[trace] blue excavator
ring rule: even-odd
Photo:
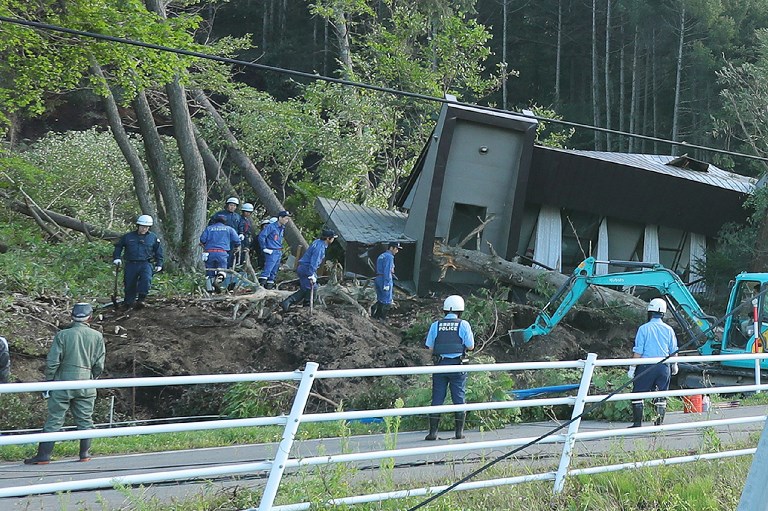
[[[512,330],[513,340],[528,342],[534,337],[549,334],[591,286],[615,288],[639,287],[652,289],[667,302],[668,308],[686,336],[697,340],[697,352],[702,355],[755,353],[762,352],[768,335],[768,306],[764,291],[768,288],[768,273],[742,273],[736,276],[730,292],[725,318],[721,328],[716,318],[706,314],[686,285],[673,271],[659,264],[633,261],[598,261],[592,256],[580,263],[565,282],[538,314],[533,324],[522,330]],[[681,361],[676,386],[691,388],[716,385],[731,385],[754,382],[755,365],[753,360],[735,360],[706,364],[686,364]],[[596,267],[600,264],[621,267],[627,271],[600,274],[596,274]],[[768,371],[768,360],[762,360],[762,371]],[[755,325],[759,325],[760,336],[755,336]],[[687,341],[681,338],[678,343],[682,345]],[[754,315],[757,306],[757,321]]]

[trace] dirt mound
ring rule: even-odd
[[[440,304],[432,299],[400,300],[388,325],[371,320],[343,305],[330,304],[327,309],[318,307],[311,315],[307,308],[296,308],[285,314],[273,313],[262,319],[233,320],[232,302],[200,302],[157,299],[144,309],[118,313],[110,306],[97,311],[92,325],[104,333],[107,350],[105,377],[113,378],[288,371],[303,367],[307,361],[317,362],[324,369],[413,366],[429,364],[428,352],[423,349],[421,338],[408,340],[403,334],[420,316],[436,318]],[[483,354],[492,356],[499,362],[578,359],[592,350],[602,357],[629,355],[636,322],[623,322],[594,309],[578,310],[569,316],[569,325],[557,328],[551,335],[515,347],[504,333],[509,329],[527,326],[533,321],[537,309],[517,304],[510,318],[499,317],[494,340],[488,341],[477,331],[477,347]],[[16,298],[7,312],[21,321],[12,321],[13,330],[2,333],[10,339],[14,358],[13,372],[20,381],[35,381],[42,379],[44,359],[53,336],[59,327],[67,324],[70,304],[64,300]],[[118,407],[134,416],[159,416],[178,406],[185,390],[159,387],[117,390]],[[364,395],[372,379],[317,380],[314,390],[332,402],[349,401],[350,397]],[[210,396],[201,396],[197,404],[217,401]]]

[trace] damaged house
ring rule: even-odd
[[[339,233],[347,271],[372,276],[376,256],[384,250],[388,241],[400,241],[405,248],[396,258],[397,274],[402,284],[409,284],[420,294],[425,294],[439,277],[439,269],[430,261],[435,240],[456,246],[484,221],[492,220],[463,247],[496,254],[509,260],[516,258],[569,274],[586,255],[602,259],[659,262],[678,273],[687,282],[697,279],[697,261],[704,259],[706,247],[726,222],[744,223],[747,215],[741,204],[754,189],[756,181],[690,158],[669,156],[556,149],[534,145],[537,122],[530,118],[450,103],[445,104],[433,133],[407,183],[403,187],[397,201],[398,211],[381,210],[319,197],[316,207],[322,218]],[[459,284],[481,284],[483,275],[449,271],[443,281]]]

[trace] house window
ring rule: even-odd
[[[562,272],[567,274],[571,272],[587,257],[596,252],[601,217],[595,214],[564,209],[562,213]]]
[[[486,207],[467,204],[455,203],[451,219],[448,240],[448,245],[452,246],[456,246],[467,236],[482,223],[486,216],[487,211]],[[463,247],[469,250],[480,250],[481,246],[481,232],[474,236],[475,242],[470,241]]]

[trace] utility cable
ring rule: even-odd
[[[662,364],[666,364],[669,359],[676,356],[680,351],[699,341],[705,335],[705,331],[700,331],[687,342],[655,364],[647,365],[632,378],[607,395],[599,401],[586,405],[581,413],[558,426],[523,445],[497,457],[445,488],[412,507],[406,511],[414,511],[421,508],[437,499],[500,462],[537,443],[553,435],[591,412],[600,408],[612,397],[620,393],[647,371]],[[743,310],[748,304],[743,303],[712,324],[706,332],[711,332],[714,328],[722,323],[730,316]],[[768,293],[768,287],[751,298],[756,299]]]
[[[209,60],[271,72],[369,90],[423,101],[434,102],[478,109],[484,111],[522,117],[548,123],[628,137],[653,142],[694,149],[746,159],[768,162],[768,157],[764,157],[683,142],[679,142],[657,137],[626,132],[592,125],[545,117],[523,112],[517,112],[418,93],[326,76],[315,73],[309,73],[282,67],[255,63],[201,52],[176,48],[125,38],[112,36],[68,28],[55,25],[4,16],[0,16],[0,21],[38,29],[57,32],[111,42]]]

